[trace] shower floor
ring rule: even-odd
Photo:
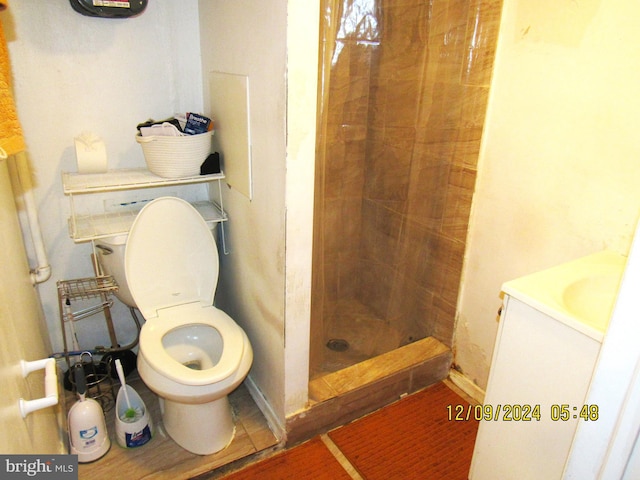
[[[324,345],[322,362],[311,370],[311,379],[335,372],[390,351],[401,346],[401,334],[392,328],[387,322],[376,315],[369,307],[354,299],[339,300],[331,309],[335,314],[326,321],[323,345]],[[334,340],[345,340],[348,344],[348,349],[341,351],[335,351],[327,345]]]

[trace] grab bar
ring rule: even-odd
[[[22,360],[20,361],[23,378],[26,378],[31,372],[45,368],[45,397],[32,400],[19,399],[19,406],[23,419],[31,412],[58,404],[58,384],[55,359],[51,358],[44,359],[29,362]]]

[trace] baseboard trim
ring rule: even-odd
[[[479,404],[483,404],[485,396],[485,391],[479,387],[472,381],[462,373],[454,369],[450,369],[449,374],[449,378],[451,382]]]
[[[268,402],[259,388],[250,376],[247,376],[244,382],[245,386],[256,404],[264,416],[273,434],[275,435],[279,442],[285,440],[286,440],[286,432],[284,424],[280,420]]]

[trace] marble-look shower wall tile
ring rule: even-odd
[[[325,211],[324,216],[324,227],[323,246],[325,253],[325,262],[328,256],[334,256],[338,254],[341,248],[342,232],[341,223],[342,225],[342,199],[333,197],[325,199],[324,206]]]
[[[415,155],[412,165],[407,204],[406,215],[411,221],[425,226],[428,230],[436,232],[441,229],[447,191],[446,186],[451,167],[449,163],[441,162],[435,164],[419,161],[423,158]]]
[[[502,0],[471,0],[467,25],[465,42],[467,50],[461,74],[463,84],[489,87],[495,54],[496,40],[499,28],[502,4]]]
[[[341,52],[331,71],[330,89],[328,105],[328,122],[335,124],[366,124],[369,92],[369,66],[371,59],[370,47],[347,44],[342,44]]]
[[[441,273],[439,289],[436,292],[437,296],[446,302],[452,305],[456,305],[461,277],[464,257],[465,242],[442,236],[437,236],[436,248],[434,254],[437,257],[436,266]]]
[[[425,52],[425,47],[429,37],[429,17],[430,11],[428,2],[421,1],[408,5],[388,5],[396,2],[384,2],[380,41],[383,48],[379,50],[379,61],[375,67],[374,74],[392,78],[413,77],[417,74],[416,66],[424,62]]]
[[[406,218],[403,226],[399,245],[397,269],[405,277],[431,292],[438,292],[442,281],[443,271],[439,268],[439,261],[437,257],[440,253],[438,248],[439,238],[432,229],[425,225]]]
[[[323,280],[322,289],[324,293],[323,295],[323,299],[325,303],[325,310],[323,310],[324,314],[327,312],[326,307],[339,299],[339,263],[340,257],[338,253],[331,255],[325,255],[323,267]]]
[[[458,136],[456,141],[452,143],[453,148],[453,152],[451,157],[451,161],[453,165],[473,170],[477,170],[478,153],[480,149],[482,131],[482,127],[470,127],[468,128],[460,128],[458,132]]]
[[[433,38],[441,38],[440,44],[446,48],[458,48],[459,45],[464,45],[466,34],[469,9],[471,0],[431,0],[431,11],[429,35]],[[444,58],[450,58],[447,56],[441,57],[437,60],[441,64]]]
[[[338,246],[340,253],[346,252],[350,255],[357,255],[361,243],[362,227],[362,198],[359,196],[349,196],[342,199],[341,212],[341,224],[338,228],[341,239]]]
[[[438,296],[434,296],[431,314],[433,321],[433,328],[431,335],[446,345],[450,347],[453,345],[453,335],[455,324],[456,308],[455,304],[448,303]]]
[[[464,242],[467,234],[472,198],[475,186],[476,174],[476,170],[468,168],[452,165],[448,181],[448,186],[446,190],[446,197],[442,219],[441,232],[446,236]]]
[[[352,298],[356,295],[360,283],[358,267],[359,269],[359,263],[357,255],[357,250],[346,250],[338,256],[337,270],[338,275],[337,299],[340,300]]]
[[[432,3],[432,0],[382,0],[382,9],[393,8],[399,8],[414,7],[416,6],[430,8],[430,4]]]
[[[356,197],[361,198],[364,183],[365,145],[363,133],[364,128],[360,126],[344,126],[337,128],[331,128],[335,136],[326,148],[324,179],[324,195],[331,199],[342,199],[350,197]]]
[[[370,81],[371,77],[371,71],[376,61],[376,57],[379,53],[379,43],[375,41],[367,41],[363,42],[357,42],[352,46],[352,50],[356,53],[352,57],[353,60],[351,68],[353,73],[359,77],[366,78]]]
[[[401,334],[402,344],[406,344],[431,335],[434,330],[434,316],[432,312],[433,293],[406,277],[400,271],[394,283],[386,316],[387,320]]]
[[[430,64],[436,65],[442,78],[458,82],[461,66],[465,53],[465,42],[469,4],[469,0],[433,0],[431,23],[429,34]]]
[[[339,199],[342,193],[342,173],[345,167],[345,159],[347,148],[346,144],[343,138],[343,134],[342,129],[329,126],[328,128],[330,135],[331,141],[327,142],[326,147],[326,154],[324,162],[324,166],[323,175],[324,173],[323,194],[326,199]]]
[[[352,197],[362,198],[365,176],[366,132],[365,126],[352,125],[343,127],[344,139],[344,156],[341,171],[333,172],[341,182],[341,192],[340,196],[343,198]],[[327,160],[332,162],[332,159]]]
[[[459,129],[449,129],[432,127],[418,128],[416,134],[416,141],[413,147],[413,158],[414,168],[420,168],[436,166],[449,163],[455,152],[456,139],[458,138]]]
[[[322,249],[318,248],[314,248],[313,255],[312,284],[314,287],[311,292],[310,331],[309,361],[311,366],[322,365],[324,361],[324,332],[326,317],[324,316],[325,300],[325,286],[324,273],[325,271],[323,259],[324,255]],[[314,245],[318,245],[317,235],[314,230]]]
[[[386,142],[369,142],[367,150],[367,163],[365,169],[365,176],[364,195],[366,199],[388,202],[395,204],[400,203],[404,204],[407,198],[409,177],[411,166],[411,151]]]
[[[402,229],[403,218],[398,212],[391,211],[380,204],[369,200],[364,200],[362,206],[362,235],[360,256],[366,260],[384,263],[392,267],[396,265],[399,247],[399,240]]]
[[[421,106],[419,117],[417,119],[417,126],[426,130],[425,135],[427,140],[442,142],[444,140],[455,140],[456,132],[460,125],[461,113],[462,111],[464,87],[458,84],[447,81],[438,81],[433,84],[429,101]]]
[[[381,262],[361,260],[359,264],[359,269],[360,283],[357,297],[359,301],[366,305],[380,318],[384,318],[388,309],[390,297],[390,293],[395,281],[396,272],[394,268]]]
[[[409,77],[388,79],[389,80],[379,87],[386,89],[385,93],[384,116],[384,125],[388,127],[405,127],[414,128],[419,109],[420,87],[419,78],[417,75],[413,78]]]

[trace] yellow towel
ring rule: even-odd
[[[5,39],[3,29],[2,23],[0,20],[0,150],[0,156],[3,152],[7,155],[11,155],[22,151],[26,148],[23,137],[21,127],[18,120],[10,82],[11,78],[10,63]],[[4,10],[8,5],[8,0],[0,0],[0,11]]]

